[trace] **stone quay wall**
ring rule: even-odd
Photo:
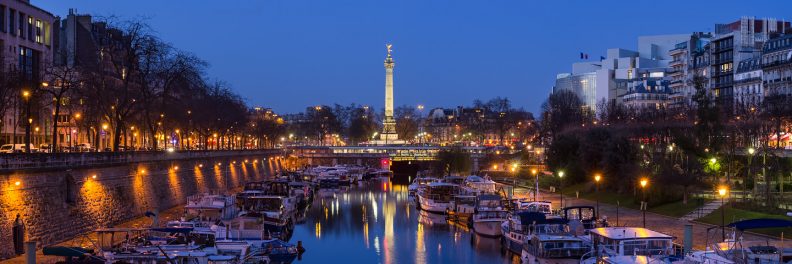
[[[225,191],[243,186],[246,182],[262,180],[285,168],[286,162],[280,150],[247,150],[243,151],[174,152],[102,153],[23,154],[0,155],[0,260],[14,256],[13,227],[20,223],[24,226],[24,240],[37,242],[39,247],[55,244],[102,227],[107,227],[142,216],[147,212],[158,212],[184,204],[189,196],[205,192]]]

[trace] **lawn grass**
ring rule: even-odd
[[[721,225],[721,211],[725,209],[724,214],[725,224],[728,224],[732,222],[743,220],[761,218],[770,218],[792,220],[792,217],[781,215],[770,214],[739,209],[733,208],[729,206],[724,206],[701,218],[695,221],[716,225]],[[773,236],[780,237],[782,232],[786,238],[792,237],[792,228],[768,228],[764,229],[754,229],[749,231]]]

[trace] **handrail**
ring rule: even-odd
[[[145,162],[175,160],[228,157],[244,155],[281,155],[283,150],[275,149],[263,149],[259,150],[232,150],[210,151],[188,151],[166,152],[156,151],[134,152],[94,152],[72,153],[18,153],[0,154],[0,172],[9,170],[13,171],[27,169],[45,169],[68,168],[86,166],[108,165],[121,164],[135,162]]]

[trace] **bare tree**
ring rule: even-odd
[[[60,65],[58,66],[52,66],[47,68],[45,76],[48,76],[49,80],[46,85],[39,86],[39,92],[47,94],[52,97],[53,112],[52,129],[52,144],[50,145],[52,153],[58,152],[60,140],[58,130],[58,124],[62,106],[72,105],[68,101],[69,97],[75,90],[79,88],[82,82],[80,72],[76,65]]]

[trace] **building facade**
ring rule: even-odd
[[[761,62],[761,57],[757,57],[739,62],[736,71],[734,79],[734,102],[733,107],[735,114],[739,114],[752,112],[759,108],[764,98],[764,91],[762,81],[763,72]]]
[[[708,71],[702,69],[701,55],[706,52],[711,38],[711,34],[703,32],[696,32],[690,35],[690,39],[675,45],[675,47],[668,52],[671,58],[668,67],[669,88],[671,89],[670,102],[669,107],[674,108],[686,107],[692,105],[692,98],[696,91],[692,81],[695,76],[706,76]],[[702,68],[707,69],[709,64]]]
[[[57,28],[56,19],[52,14],[31,4],[29,0],[0,0],[0,78],[9,89],[14,93],[2,104],[0,126],[0,144],[23,144],[25,140],[25,133],[26,123],[30,121],[31,139],[31,146],[46,142],[47,136],[47,128],[52,127],[48,108],[35,107],[31,109],[30,115],[25,114],[26,106],[33,98],[23,98],[22,94],[25,90],[30,94],[36,89],[41,88],[46,67],[52,66],[53,54],[57,37],[52,28]]]
[[[792,34],[786,34],[772,39],[766,42],[763,47],[763,53],[761,59],[761,83],[765,96],[780,95],[792,96]]]
[[[626,84],[627,92],[619,96],[619,100],[629,109],[659,109],[668,107],[671,102],[672,89],[670,87],[670,82],[664,69],[656,69],[652,70],[643,70],[636,72],[636,77],[628,80],[622,81]]]
[[[776,20],[772,18],[758,19],[751,17],[742,17],[741,19],[727,24],[715,24],[715,34],[710,45],[710,88],[714,97],[721,105],[728,114],[736,112],[735,84],[736,67],[741,62],[761,56],[763,44],[770,39],[771,35],[783,32],[790,27],[790,23]]]

